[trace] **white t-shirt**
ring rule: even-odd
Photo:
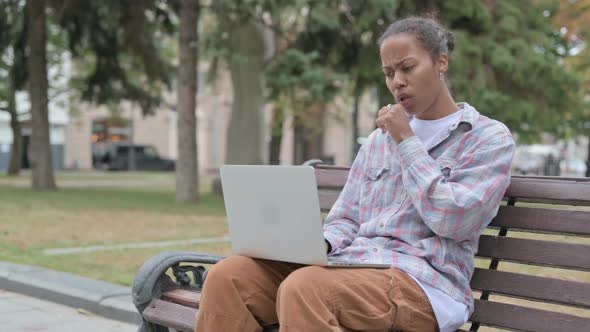
[[[468,306],[462,303],[457,301],[450,296],[410,275],[420,286],[426,294],[432,307],[441,332],[452,332],[458,329],[467,322],[470,314]],[[432,120],[421,120],[414,117],[410,122],[410,126],[416,135],[422,142],[427,151],[429,150],[440,142],[452,126],[458,123],[461,118],[463,111],[462,106],[459,111],[440,119]]]
[[[436,144],[438,144],[447,133],[453,125],[458,123],[461,118],[464,109],[462,108],[456,112],[443,118],[434,120],[422,120],[415,117],[409,122],[410,126],[416,135],[422,142],[426,150],[430,150]]]

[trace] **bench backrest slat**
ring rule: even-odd
[[[514,330],[544,332],[567,331],[586,331],[590,325],[590,318],[571,315],[563,313],[548,311],[503,303],[488,301],[476,300],[475,304],[476,308],[474,313],[472,319],[483,324],[493,326]],[[559,329],[554,328],[559,325]]]
[[[550,179],[529,178],[516,176],[512,177],[510,185],[505,196],[518,198],[519,201],[526,201],[530,200],[549,203],[580,205],[590,205],[590,182],[586,181],[562,181]]]
[[[570,181],[558,180],[550,178],[528,177],[512,176],[511,183],[506,193],[506,197],[515,197],[522,201],[534,200],[535,201],[545,201],[549,203],[555,202],[561,204],[586,205],[590,205],[590,180],[582,179],[567,179]],[[327,166],[318,166],[316,169],[316,177],[319,188],[324,188],[341,189],[345,183],[348,175],[348,169],[341,167],[334,168]]]
[[[521,238],[499,237],[487,235],[482,235],[480,238],[479,248],[477,256],[488,258],[497,258],[505,261],[518,262],[536,265],[548,266],[586,271],[590,271],[590,245],[539,240],[525,239]]]
[[[318,166],[315,170],[317,183],[319,188],[331,188],[339,190],[343,187],[346,182],[348,176],[349,170],[345,168],[334,169],[330,168],[326,169]]]
[[[566,233],[581,236],[590,236],[590,211],[555,210],[555,209],[538,208],[505,206],[501,206],[497,216],[491,223],[490,226],[502,227],[539,232],[553,232],[562,234]]]
[[[472,289],[482,291],[490,291],[494,293],[553,303],[558,304],[562,304],[585,308],[590,308],[590,284],[587,283],[543,277],[493,270],[476,268],[471,283]]]

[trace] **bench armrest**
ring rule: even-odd
[[[317,165],[321,165],[325,163],[321,160],[319,159],[311,159],[306,161],[301,165],[304,166],[310,166],[315,168]]]
[[[179,263],[191,263],[214,264],[225,258],[225,256],[213,255],[202,253],[187,251],[166,251],[152,257],[144,263],[138,272],[134,281],[132,289],[132,299],[140,315],[153,298],[160,298],[162,291],[163,284],[175,284],[165,273],[172,267],[180,284],[188,285],[186,273],[190,271],[194,273],[195,278],[203,279],[204,267],[195,267],[187,268],[179,267]],[[158,327],[150,326],[144,319],[138,331],[158,331]]]

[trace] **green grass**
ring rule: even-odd
[[[19,210],[44,209],[52,208],[70,211],[77,211],[91,209],[104,209],[124,211],[145,211],[155,213],[205,214],[224,215],[223,199],[209,194],[202,194],[200,205],[180,204],[175,203],[175,194],[171,188],[66,188],[48,192],[33,191],[25,188],[0,188],[0,210]],[[5,217],[0,217],[2,222]]]
[[[22,249],[37,249],[81,245],[173,240],[191,238],[223,236],[227,234],[227,229],[222,198],[209,194],[202,194],[200,204],[196,205],[175,203],[175,193],[165,189],[98,188],[84,189],[63,189],[53,192],[38,192],[25,189],[12,189],[0,188],[0,208],[3,212],[0,218],[0,243],[16,245]]]
[[[199,205],[175,203],[175,190],[169,186],[141,188],[64,188],[51,192],[41,192],[23,188],[0,188],[0,260],[35,265],[126,285],[130,285],[139,267],[151,256],[165,250],[197,250],[222,254],[229,254],[229,244],[225,243],[200,246],[120,250],[55,256],[43,254],[42,249],[94,245],[105,245],[140,242],[179,240],[198,238],[227,236],[228,232],[224,209],[223,198],[203,191]],[[162,175],[142,173],[146,181],[153,181]],[[202,190],[207,188],[209,179],[202,179]],[[130,180],[121,173],[121,181]]]

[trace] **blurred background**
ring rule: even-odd
[[[46,1],[33,4],[43,8],[43,16],[28,16],[26,0],[2,0],[0,14],[0,169],[11,175],[32,168],[40,188],[53,188],[50,178],[55,171],[126,170],[174,170],[176,163],[191,159],[199,160],[194,170],[201,174],[212,174],[224,163],[263,164],[298,164],[315,157],[339,165],[349,165],[364,138],[373,130],[376,110],[393,100],[384,85],[376,41],[390,22],[403,16],[433,13],[456,35],[457,47],[452,57],[449,75],[455,100],[469,102],[484,114],[506,123],[517,139],[519,147],[513,168],[517,174],[588,176],[590,113],[587,103],[590,60],[586,40],[590,27],[587,1],[470,1],[337,0],[329,1],[297,0],[201,1],[186,9],[182,1]],[[193,128],[183,129],[183,115],[194,110],[197,120],[188,120]],[[195,17],[184,25],[179,13],[192,9]],[[195,140],[196,148],[180,150],[178,142]],[[192,34],[181,41],[183,28]],[[179,74],[188,74],[189,85]],[[196,107],[189,103],[196,96]],[[181,88],[193,90],[183,94]]]
[[[222,197],[214,193],[217,171],[222,164],[299,164],[315,157],[331,164],[350,165],[360,145],[373,129],[377,110],[393,100],[385,86],[376,41],[391,22],[404,16],[434,13],[456,36],[456,48],[451,57],[449,78],[455,101],[467,101],[483,114],[506,123],[519,145],[513,166],[513,174],[590,177],[590,46],[590,0],[450,0],[199,0],[86,1],[82,0],[0,0],[0,172],[0,260],[38,265],[129,286],[139,265],[163,246],[137,248],[130,244],[166,242],[170,248],[229,253]],[[188,243],[183,240],[213,238],[208,244]],[[82,250],[99,244],[103,249]],[[64,253],[60,248],[80,249]]]

